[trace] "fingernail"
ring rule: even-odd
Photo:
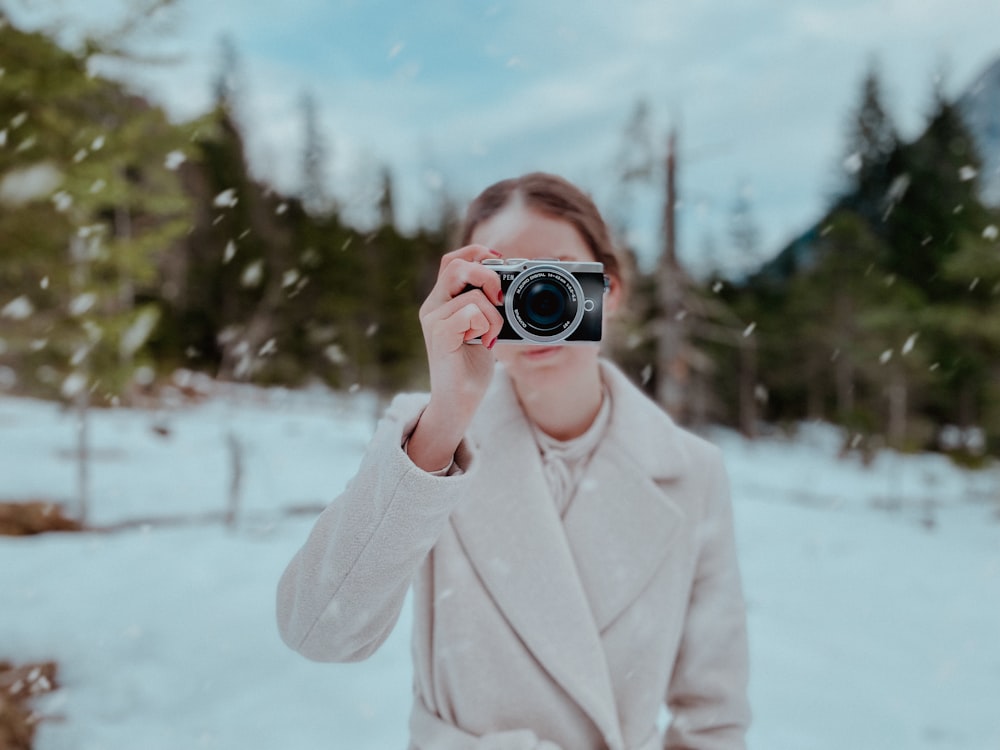
[[[498,293],[497,305],[502,305],[503,303],[504,296],[502,290]]]
[[[487,345],[487,350],[492,350],[495,345],[497,341],[497,337],[494,337]]]
[[[489,249],[489,252],[493,255],[497,257],[501,257],[502,254],[498,251],[493,249]]]

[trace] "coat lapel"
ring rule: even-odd
[[[479,436],[492,454],[477,467],[484,491],[460,505],[450,517],[467,555],[499,609],[542,666],[596,723],[611,748],[621,747],[622,741],[612,684],[599,635],[581,577],[545,481],[537,449],[507,376],[500,368],[491,391],[479,412],[474,437]]]
[[[669,498],[670,486],[679,476],[688,460],[676,428],[667,415],[635,388],[620,371],[606,363],[602,363],[604,380],[611,394],[612,412],[607,434],[589,464],[565,518],[565,531],[597,628],[601,632],[640,595],[671,549],[672,539],[684,520],[684,512]]]

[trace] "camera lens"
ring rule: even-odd
[[[584,314],[582,288],[571,273],[555,265],[545,265],[527,269],[513,280],[506,295],[506,312],[509,323],[518,337],[529,342],[552,344],[565,339],[575,331]]]
[[[548,281],[541,280],[535,283],[523,292],[520,305],[522,314],[531,327],[541,330],[549,330],[562,322],[567,303],[566,294],[564,289]]]

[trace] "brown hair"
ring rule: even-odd
[[[520,177],[503,180],[488,187],[469,205],[459,236],[461,245],[468,245],[477,226],[501,211],[516,196],[521,196],[526,206],[552,217],[567,221],[575,227],[589,248],[595,259],[604,264],[605,273],[623,283],[622,268],[608,229],[595,204],[585,193],[568,181],[556,175],[540,172],[533,172]]]

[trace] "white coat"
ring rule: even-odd
[[[745,613],[737,564],[727,480],[718,449],[678,427],[609,362],[600,363],[612,404],[608,431],[587,467],[565,518],[560,518],[546,486],[538,451],[509,379],[501,368],[455,456],[463,474],[441,478],[419,470],[400,448],[426,404],[426,395],[397,396],[379,425],[356,476],[323,513],[280,580],[277,602],[279,629],[286,643],[313,660],[358,661],[373,653],[391,632],[411,584],[414,590],[414,705],[410,723],[412,750],[650,750],[661,747],[718,750],[742,749],[748,721]],[[664,701],[673,717],[664,737],[656,727]]]

